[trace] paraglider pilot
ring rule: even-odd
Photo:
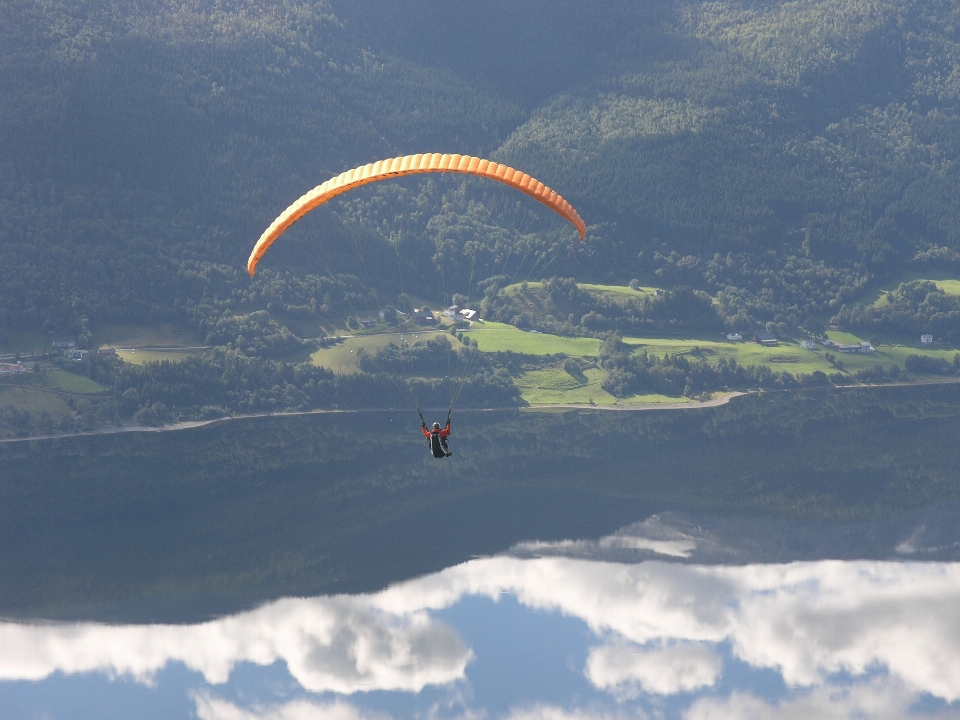
[[[439,423],[433,423],[432,429],[428,429],[421,414],[422,434],[430,440],[430,447],[434,457],[439,458],[450,457],[452,454],[449,449],[447,439],[451,431],[450,415],[448,414],[446,425],[442,430]]]

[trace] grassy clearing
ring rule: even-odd
[[[643,286],[638,286],[637,291],[627,286],[583,283],[578,283],[578,287],[589,291],[622,295],[634,298],[646,294],[655,294],[658,288]],[[527,282],[527,288],[531,290],[538,290],[543,288],[544,283],[540,282]],[[521,283],[516,283],[503,289],[508,292],[520,292],[521,288]]]
[[[939,288],[943,290],[947,295],[960,296],[960,280],[954,279],[948,280],[937,280],[936,283]]]
[[[919,280],[928,280],[933,282],[948,295],[960,296],[960,280],[948,274],[927,271],[906,273],[894,282],[888,282],[865,296],[862,302],[877,307],[885,307],[888,303],[886,293],[895,291],[901,283]]]
[[[43,410],[47,410],[55,420],[65,416],[72,416],[72,412],[62,399],[53,393],[30,387],[13,386],[5,382],[0,382],[0,407],[10,407],[20,410],[28,410],[34,418]]]
[[[155,325],[137,325],[127,324],[103,326],[94,330],[94,341],[100,347],[150,348],[157,347],[189,347],[203,344],[201,339],[193,331],[167,323]]]
[[[385,347],[391,342],[397,345],[406,342],[413,344],[425,341],[438,336],[443,337],[460,347],[460,343],[452,336],[447,333],[427,332],[412,333],[375,335],[348,337],[341,343],[332,347],[319,349],[309,357],[314,365],[325,367],[339,374],[354,374],[359,372],[357,357],[357,350],[363,348],[371,354]]]
[[[561,368],[548,368],[548,369],[526,372],[514,380],[521,392],[521,396],[530,404],[588,404],[611,405],[616,404],[616,398],[599,387],[604,375],[602,370],[595,368],[587,369],[581,381],[575,378]]]
[[[634,353],[646,352],[650,355],[660,357],[669,354],[686,354],[692,359],[702,359],[715,364],[721,358],[731,359],[742,365],[768,365],[774,370],[795,373],[811,373],[817,369],[828,373],[836,370],[825,358],[822,351],[803,350],[796,342],[786,341],[775,347],[765,347],[752,343],[738,343],[699,339],[653,339],[624,337],[624,343],[635,347]]]
[[[685,354],[714,363],[721,358],[733,359],[742,365],[766,365],[777,371],[808,374],[818,370],[828,373],[836,372],[837,368],[826,359],[825,354],[830,352],[843,363],[845,370],[853,372],[880,364],[886,371],[896,364],[903,370],[907,356],[913,354],[942,357],[952,362],[955,350],[934,349],[905,345],[881,345],[872,355],[841,354],[834,348],[826,348],[819,344],[815,350],[802,349],[798,340],[783,340],[777,347],[766,347],[753,343],[734,343],[729,341],[698,338],[639,338],[625,337],[623,342],[634,347],[634,352],[643,352],[660,357],[669,354]],[[467,333],[476,341],[481,351],[490,352],[510,350],[532,355],[561,354],[579,357],[598,357],[600,341],[589,338],[570,338],[526,332],[502,323],[474,324]],[[853,344],[865,339],[849,333],[830,331],[827,336],[836,342]]]
[[[137,349],[129,349],[127,350],[117,350],[117,356],[126,362],[133,364],[145,364],[150,362],[166,360],[171,361],[180,361],[196,353],[189,351],[149,350]]]
[[[482,324],[475,324],[466,333],[475,341],[482,352],[510,351],[533,355],[563,354],[580,357],[595,357],[599,355],[600,341],[592,338],[572,338],[522,331],[510,325],[490,322]]]
[[[827,373],[836,372],[837,368],[826,359],[825,355],[829,352],[842,362],[846,371],[853,372],[880,364],[886,371],[896,364],[903,370],[907,356],[913,354],[942,357],[951,362],[956,351],[950,350],[921,348],[907,345],[881,345],[873,354],[841,354],[834,348],[826,348],[819,344],[815,350],[804,350],[795,340],[785,340],[775,347],[765,347],[752,343],[737,343],[699,339],[664,339],[624,338],[624,342],[635,347],[634,353],[644,351],[662,358],[664,354],[686,354],[713,362],[723,357],[736,360],[740,365],[768,365],[772,370],[809,374],[817,370]],[[845,332],[829,331],[828,336],[832,341],[853,344],[864,339]],[[699,355],[692,354],[699,347]]]
[[[277,309],[272,309],[269,316],[280,325],[286,327],[300,338],[316,338],[327,334],[336,333],[335,323],[332,318],[325,318],[316,313],[300,314],[296,315]]]
[[[65,391],[70,393],[87,394],[94,394],[103,392],[107,389],[100,384],[86,377],[67,372],[58,368],[51,368],[46,371],[45,376],[48,382]]]
[[[624,405],[679,404],[692,402],[688,399],[655,394],[634,396],[619,400],[601,388],[601,384],[604,374],[603,370],[596,368],[587,369],[582,377],[576,379],[560,367],[527,372],[515,379],[516,385],[520,388],[523,399],[532,405],[557,404],[576,404],[601,406]]]
[[[589,291],[613,294],[616,295],[623,295],[632,298],[636,298],[645,295],[654,295],[658,289],[654,287],[640,286],[635,290],[628,286],[610,285],[578,283],[579,287]]]

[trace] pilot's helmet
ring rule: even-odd
[[[442,427],[440,425],[438,422],[434,422],[436,423],[433,423],[433,429],[438,430]]]

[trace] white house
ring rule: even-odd
[[[726,335],[726,339],[733,342],[742,342],[742,335],[738,333],[730,333]]]
[[[805,340],[801,342],[801,348],[809,350],[812,350],[816,348],[816,342],[809,340]]]
[[[72,339],[66,338],[57,338],[52,341],[53,347],[58,348],[72,348],[76,346],[76,342]]]
[[[478,312],[475,310],[464,308],[459,311],[459,315],[466,319],[471,321],[476,319]]]
[[[921,334],[921,343],[927,345],[933,344],[933,338],[932,334]]]

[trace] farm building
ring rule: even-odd
[[[762,331],[754,334],[753,338],[753,342],[766,346],[778,346],[778,339],[771,333]]]
[[[869,342],[862,342],[858,343],[852,344],[837,343],[836,346],[840,353],[856,353],[867,354],[872,353],[874,349]]]

